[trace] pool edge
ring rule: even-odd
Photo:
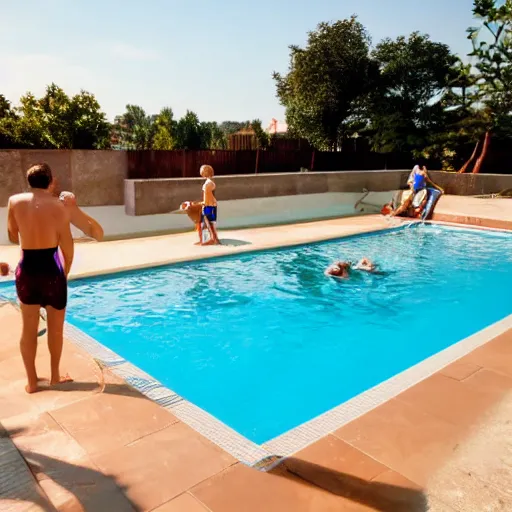
[[[251,441],[207,412],[182,397],[78,328],[66,322],[65,327],[65,335],[68,340],[84,350],[101,366],[106,368],[142,394],[170,412],[179,419],[238,460],[246,465],[262,471],[269,471],[284,458],[289,457],[331,433],[374,409],[494,339],[512,328],[512,313],[504,318],[463,339],[370,389],[310,420],[260,445]]]

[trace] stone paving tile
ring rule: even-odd
[[[283,511],[306,512],[342,511],[355,512],[380,510],[386,512],[425,512],[427,508],[426,498],[420,488],[404,479],[400,480],[387,477],[382,473],[382,481],[369,481],[332,470],[327,466],[313,465],[297,458],[292,461],[287,460],[270,473],[262,473],[241,465],[237,465],[215,476],[189,491],[214,512],[237,512],[242,510],[249,512],[279,512]]]
[[[481,366],[469,363],[455,362],[441,370],[439,373],[443,375],[451,378],[457,380],[463,380],[480,370]]]
[[[164,428],[178,421],[171,413],[149,400],[139,393],[126,385],[107,384],[103,393],[98,394],[86,400],[66,406],[52,412],[52,416],[92,455],[122,447],[140,438]]]
[[[308,463],[314,465],[321,465],[323,468],[340,473],[344,473],[354,477],[366,480],[370,480],[387,471],[389,468],[368,456],[339,438],[330,435],[325,437],[296,454],[292,459],[286,460],[284,464],[287,468],[291,468],[292,461],[298,460],[300,464]]]
[[[135,507],[130,502],[120,488],[114,478],[101,472],[90,460],[86,458],[69,463],[62,460],[53,459],[35,454],[29,454],[26,458],[33,468],[39,470],[38,477],[40,485],[59,512],[77,511],[84,512],[135,512]]]
[[[177,423],[160,431],[147,436],[129,445],[98,456],[94,456],[93,460],[102,471],[113,476],[124,489],[129,499],[141,510],[151,510],[179,495],[191,487],[228,467],[236,462],[232,457],[184,424]]]
[[[185,493],[160,506],[151,512],[210,512],[207,507],[198,501],[195,497],[188,493]]]
[[[4,429],[0,426],[0,512],[54,512],[54,508],[37,483],[23,458],[16,448]]]
[[[510,362],[512,359],[512,332],[508,331],[467,355],[461,361],[482,366],[486,368],[512,377],[512,365]]]
[[[447,421],[429,414],[414,406],[395,399],[380,406],[336,431],[334,435],[345,441],[366,454],[418,484],[424,486],[429,477],[453,451],[457,443],[458,429]]]
[[[29,415],[24,415],[11,418],[4,420],[3,424],[17,448],[24,454],[28,454],[33,453],[50,458],[62,459],[70,462],[84,458],[87,454],[84,448],[59,425],[51,415],[46,412],[36,417]]]
[[[491,393],[486,393],[481,390],[467,384],[467,381],[458,381],[437,373],[421,382],[397,396],[396,399],[417,407],[434,416],[445,420],[455,425],[468,428],[478,421],[479,417],[487,411],[496,401],[496,397]]]

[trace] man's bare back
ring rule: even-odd
[[[32,167],[27,173],[27,179],[31,188],[31,192],[15,195],[10,198],[8,208],[8,232],[10,241],[21,245],[22,255],[15,273],[17,294],[20,301],[23,323],[23,329],[20,347],[27,374],[28,383],[26,389],[29,394],[38,390],[38,379],[35,365],[40,307],[47,309],[48,343],[51,359],[51,385],[69,381],[69,377],[61,377],[59,368],[63,342],[63,329],[67,299],[67,276],[71,268],[74,249],[70,226],[70,214],[64,204],[52,195],[52,176],[50,168],[44,164]],[[63,266],[57,248],[61,249],[64,260]]]

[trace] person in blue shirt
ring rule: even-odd
[[[418,164],[413,169],[409,176],[407,183],[414,195],[422,190],[426,189],[428,194],[427,201],[425,206],[421,214],[421,219],[426,220],[430,215],[438,199],[444,192],[444,190],[433,182],[429,177],[425,166],[420,167]]]

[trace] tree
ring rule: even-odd
[[[219,150],[227,148],[227,139],[225,133],[221,129],[217,122],[201,122],[200,127],[201,149],[206,149]]]
[[[13,135],[13,124],[15,121],[15,114],[11,107],[10,102],[6,99],[4,95],[0,94],[0,148],[10,148],[15,147],[15,141]]]
[[[75,149],[105,149],[110,147],[110,138],[111,127],[106,119],[106,115],[102,112],[99,104],[94,95],[85,91],[81,91],[80,93],[72,97],[69,106],[69,121],[68,128],[70,131],[71,147]]]
[[[220,130],[227,136],[231,135],[247,127],[250,123],[249,121],[242,122],[234,121],[223,121],[219,126]]]
[[[261,120],[258,119],[251,121],[250,125],[254,132],[259,148],[265,148],[269,146],[270,140],[269,134],[263,130]]]
[[[332,23],[322,23],[318,25],[317,30],[309,33],[307,47],[290,46],[290,66],[287,75],[283,76],[275,71],[273,75],[277,88],[277,94],[282,104],[286,109],[286,118],[290,132],[296,136],[306,138],[316,147],[334,150],[338,149],[342,140],[349,135],[350,130],[347,126],[354,112],[355,101],[368,91],[377,70],[369,55],[370,37],[361,23],[354,17]]]
[[[128,104],[126,107],[126,111],[121,118],[121,123],[124,127],[127,138],[125,142],[127,149],[131,149],[142,150],[151,149],[153,137],[155,132],[154,120],[154,116],[147,115],[144,109],[137,105]]]
[[[171,150],[175,148],[176,142],[175,137],[176,127],[176,123],[173,118],[173,110],[169,107],[165,107],[160,112],[156,118],[154,123],[155,125],[155,134],[152,143],[153,149],[162,150]]]
[[[428,143],[426,147],[421,150],[416,151],[416,155],[435,160],[442,163],[442,168],[446,170],[455,170],[462,166],[461,155],[477,141],[471,161],[474,157],[478,148],[478,134],[481,129],[481,117],[476,105],[475,84],[475,77],[473,73],[471,64],[466,64],[458,58],[449,73],[448,82],[448,87],[439,102],[442,110],[438,124],[438,130],[431,133],[427,136]]]
[[[46,94],[38,100],[33,94],[28,93],[20,98],[20,105],[3,118],[0,123],[0,132],[9,137],[12,147],[31,147],[43,149],[100,149],[108,146],[109,140],[110,126],[98,103],[93,95],[84,91],[70,98],[65,93],[62,89],[55,84],[51,84],[46,89]]]
[[[196,150],[201,149],[204,138],[204,128],[202,128],[198,117],[194,112],[187,110],[186,114],[178,121],[176,129],[176,148],[181,149]]]
[[[429,36],[414,32],[407,38],[402,36],[394,40],[386,39],[378,44],[372,55],[379,67],[380,75],[378,83],[369,94],[365,103],[366,113],[369,122],[367,130],[371,137],[373,148],[380,152],[421,150],[427,143],[430,135],[437,132],[443,124],[443,106],[440,100],[449,83],[449,77],[456,58],[445,44],[431,41]]]
[[[481,153],[474,166],[473,173],[479,173],[488,151],[492,136],[498,134],[505,134],[509,136],[512,134],[512,0],[499,1],[495,0],[474,0],[473,15],[482,22],[479,27],[472,27],[468,29],[468,37],[472,42],[473,50],[470,56],[476,59],[475,67],[477,71],[476,84],[478,100],[481,106],[481,115],[484,133]],[[474,155],[461,171],[465,170],[476,154],[476,149]]]

